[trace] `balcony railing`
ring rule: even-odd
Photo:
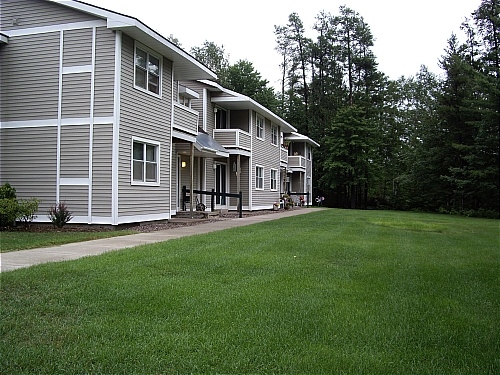
[[[214,133],[213,138],[225,148],[232,149],[236,148],[248,151],[251,151],[251,137],[249,133],[244,131],[240,129],[214,129]]]
[[[198,133],[198,125],[199,113],[196,111],[178,103],[174,103],[174,123],[173,125],[174,129],[189,133],[196,136]]]
[[[288,161],[288,149],[283,147],[280,147],[280,161],[283,162],[287,163]]]
[[[305,169],[306,167],[306,158],[303,156],[297,155],[299,156],[296,155],[292,156],[288,156],[288,167],[291,168],[300,168]]]

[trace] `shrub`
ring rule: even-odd
[[[2,198],[0,201],[0,227],[4,228],[14,226],[18,213],[19,206],[16,199]]]
[[[16,193],[16,189],[11,186],[7,181],[4,185],[0,186],[0,199],[15,199],[17,198]]]
[[[18,210],[17,219],[19,219],[23,222],[26,227],[37,217],[35,214],[38,209],[39,204],[39,200],[35,198],[31,198],[27,200],[20,200],[18,204]]]
[[[73,218],[72,213],[68,210],[67,205],[63,202],[58,202],[55,206],[51,206],[48,212],[48,216],[50,220],[56,227],[61,228]]]

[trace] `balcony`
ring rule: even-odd
[[[286,164],[288,163],[288,149],[282,146],[280,148],[280,162]]]
[[[178,103],[174,103],[174,121],[173,126],[174,130],[175,130],[195,136],[198,134],[198,124],[199,114],[198,112]]]
[[[236,149],[251,152],[251,137],[249,133],[244,131],[240,129],[214,129],[213,138],[225,148],[228,149]]]
[[[292,170],[293,171],[305,171],[306,167],[306,158],[303,156],[297,155],[293,155],[295,156],[288,156],[288,168]]]

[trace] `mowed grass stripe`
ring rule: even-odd
[[[500,256],[498,246],[499,221],[412,213],[365,211],[326,210],[321,212],[141,247],[65,263],[49,264],[2,274],[1,373],[141,373],[204,373],[247,374],[251,373],[312,374],[334,373],[493,374],[499,372],[500,336],[497,329],[500,315]],[[440,230],[414,230],[429,227]]]

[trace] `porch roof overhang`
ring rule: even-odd
[[[218,104],[230,110],[238,110],[247,109],[252,110],[260,114],[269,119],[274,123],[281,127],[281,131],[288,133],[296,132],[297,129],[280,117],[262,105],[258,103],[249,97],[238,93],[228,89],[224,88],[215,82],[206,80],[202,80],[201,82],[211,87],[211,91],[223,93],[225,95],[219,96],[212,96],[211,101],[216,104]]]
[[[182,133],[177,134],[174,132],[173,136],[182,141],[179,143],[177,143],[176,148],[179,154],[188,155],[190,154],[191,147],[191,143],[195,144],[194,145],[194,156],[199,157],[220,157],[225,158],[229,157],[230,152],[226,149],[208,134],[200,132],[196,137],[187,137],[186,134]]]
[[[195,147],[198,151],[205,153],[211,154],[211,156],[225,157],[225,158],[229,157],[229,152],[213,138],[209,135],[205,133],[199,133],[196,138]]]
[[[291,134],[285,135],[285,140],[291,141],[294,142],[305,142],[311,145],[318,147],[321,145],[310,138],[304,135],[300,134],[296,132],[292,132]]]
[[[2,33],[0,33],[0,44],[7,44],[9,43],[9,39],[8,36]]]

